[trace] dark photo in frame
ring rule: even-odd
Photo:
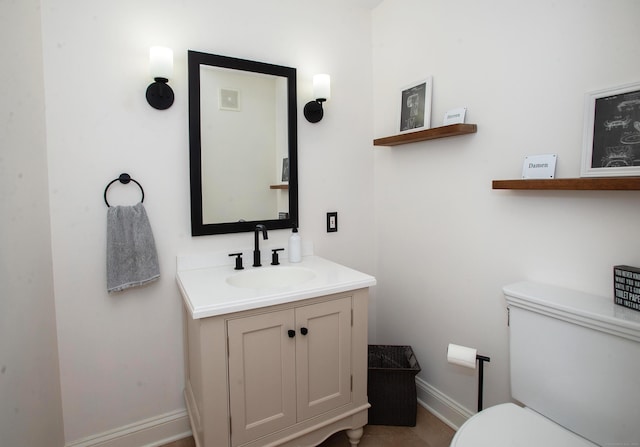
[[[581,175],[602,177],[613,176],[635,176],[640,175],[640,82],[615,88],[596,91],[587,94],[585,100],[585,121],[583,151]]]
[[[288,182],[289,180],[289,158],[283,158],[282,171],[282,182]]]
[[[426,129],[430,128],[431,99],[432,93],[432,77],[428,78],[405,88],[401,90],[400,125],[400,132],[407,132]]]

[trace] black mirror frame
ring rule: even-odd
[[[298,227],[298,174],[297,151],[297,107],[296,84],[296,69],[282,66],[188,50],[189,106],[190,182],[191,202],[191,226],[192,236],[249,232],[253,231],[258,223],[263,224],[268,229],[284,229]],[[285,219],[275,219],[255,221],[217,223],[207,224],[203,223],[202,197],[201,129],[200,77],[200,65],[206,65],[285,77],[287,81],[289,180],[288,184],[289,204],[289,217]]]

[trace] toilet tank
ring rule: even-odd
[[[640,445],[640,316],[640,312],[614,304],[612,299],[548,285],[529,282],[521,282],[503,287],[509,311],[511,393],[514,399],[570,430],[600,445]]]

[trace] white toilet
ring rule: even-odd
[[[511,403],[501,404],[483,410],[466,421],[456,433],[451,443],[451,447],[542,447],[603,446],[640,445],[640,312],[615,305],[614,300],[566,289],[529,282],[520,282],[503,288],[509,312],[511,394],[515,400],[524,404],[526,409]]]

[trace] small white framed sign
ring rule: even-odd
[[[465,119],[466,111],[467,110],[464,106],[463,108],[459,108],[450,110],[446,112],[443,121],[443,125],[460,124],[464,123]]]
[[[432,93],[432,76],[428,76],[423,80],[406,87],[401,90],[400,118],[400,133],[405,133],[428,129],[430,129]]]
[[[555,171],[557,156],[556,154],[545,154],[543,155],[533,155],[525,156],[523,166],[522,179],[553,179],[555,176]]]

